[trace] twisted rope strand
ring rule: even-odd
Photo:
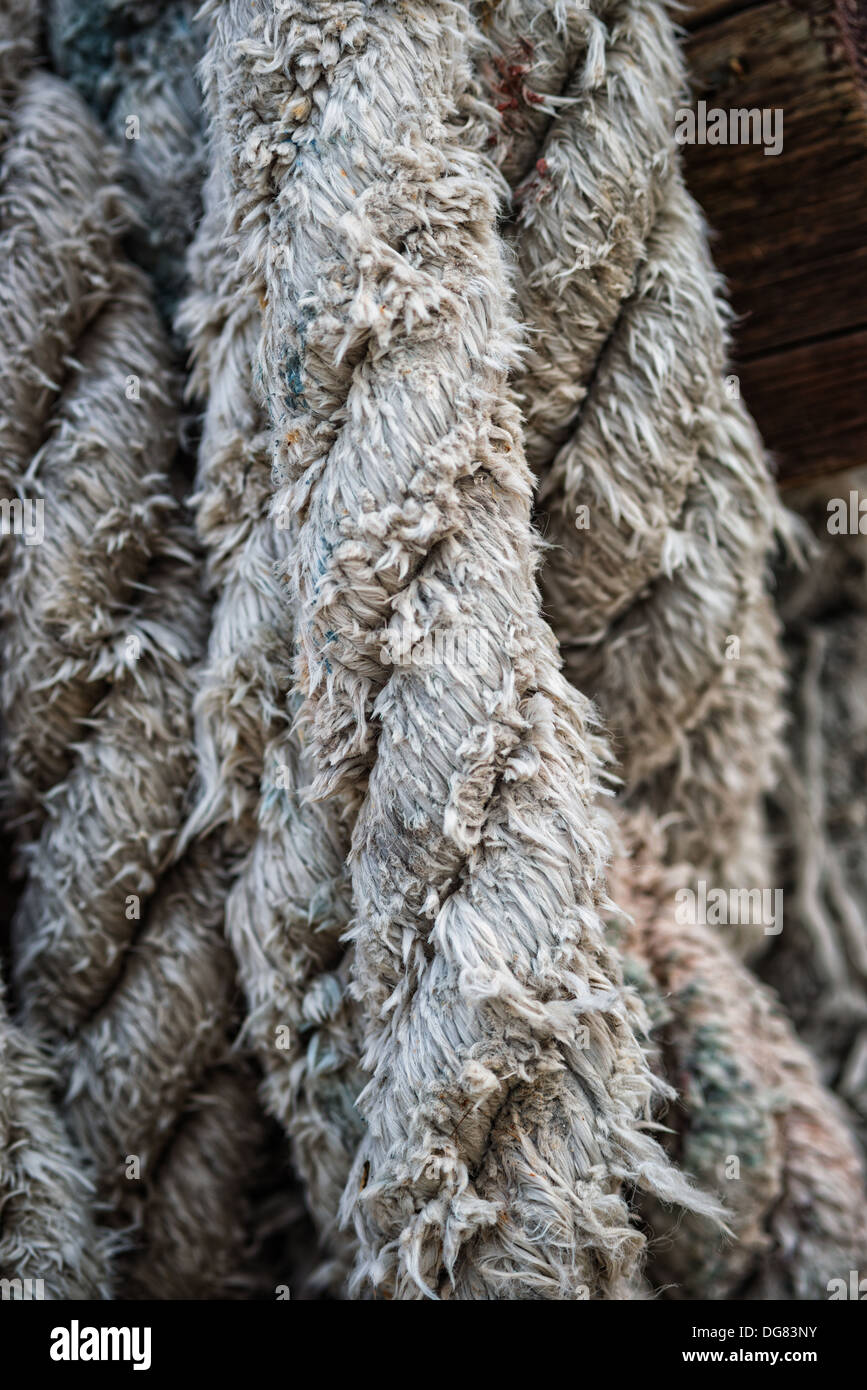
[[[111,1297],[112,1240],[97,1228],[94,1216],[94,1190],[82,1164],[82,1156],[69,1139],[52,1100],[53,1070],[31,1040],[10,1022],[0,1000],[0,1248],[0,1278],[36,1281],[34,1296],[49,1299],[106,1299]]]
[[[200,1148],[195,1171],[181,1181],[172,1171],[214,1133],[207,1095],[250,1089],[228,1054],[234,990],[231,959],[219,932],[225,879],[215,845],[198,844],[169,876],[191,777],[192,668],[201,650],[207,617],[186,529],[172,496],[169,472],[178,418],[168,348],[139,277],[124,264],[115,248],[123,211],[107,153],[80,101],[59,82],[36,75],[28,79],[13,109],[2,208],[4,238],[15,253],[4,267],[4,288],[18,310],[5,321],[12,366],[1,407],[14,485],[44,485],[47,524],[43,545],[10,547],[4,615],[5,668],[0,695],[10,732],[7,815],[16,822],[28,879],[13,926],[16,983],[26,1025],[55,1049],[66,1120],[94,1170],[108,1219],[139,1242],[125,1269],[130,1284],[161,1296],[161,1276],[147,1247],[153,1219],[177,1242],[189,1238],[188,1224],[160,1193],[194,1181],[214,1189],[201,1200],[213,1217],[176,1268],[196,1270],[185,1296],[214,1296],[229,1266],[235,1281],[244,1258],[244,1198],[259,1129],[247,1101],[236,1133],[226,1135],[215,1161]],[[40,281],[26,255],[48,266],[54,301],[30,287]],[[29,383],[39,382],[24,423],[15,423]],[[66,173],[52,163],[67,142],[71,159]],[[38,690],[30,702],[23,686],[36,674]],[[91,605],[83,621],[70,596]],[[47,139],[60,113],[62,138]],[[92,177],[108,167],[108,190]],[[131,1156],[141,1164],[137,1175],[126,1171]]]
[[[34,1296],[52,1299],[110,1297],[112,1241],[97,1229],[94,1217],[94,1190],[80,1152],[76,1150],[54,1105],[52,1072],[44,1055],[8,1018],[0,984],[0,1277],[36,1281]],[[35,56],[35,16],[30,5],[9,2],[0,18],[0,252],[0,348],[6,355],[10,393],[20,392],[27,372],[19,352],[32,331],[25,314],[16,317],[17,300],[9,290],[9,280],[16,278],[21,250],[4,225],[10,205],[27,196],[27,188],[7,173],[10,140],[21,112],[20,99]],[[21,445],[23,432],[13,410],[6,409],[5,391],[0,400],[0,478],[7,495],[13,493],[16,476],[15,445]],[[11,142],[19,176],[28,161],[29,150],[20,138]],[[43,383],[37,381],[31,397],[37,410],[43,403]],[[59,266],[58,258],[45,262],[49,279]],[[10,542],[0,546],[0,560],[6,568]]]
[[[725,1243],[686,1212],[675,1228],[668,1214],[648,1203],[643,1212],[655,1235],[648,1272],[653,1282],[674,1283],[680,1298],[819,1299],[827,1297],[828,1281],[863,1263],[867,1246],[864,1170],[838,1103],[822,1086],[814,1061],[796,1037],[775,1000],[707,926],[679,922],[669,900],[678,875],[660,868],[657,856],[659,833],[632,819],[623,826],[631,857],[616,863],[611,891],[632,916],[624,925],[623,948],[630,966],[637,962],[646,975],[638,988],[658,993],[650,1012],[663,1014],[656,1030],[666,1071],[682,1092],[673,1112],[671,1146],[686,1169],[724,1200],[736,1242]]]
[[[206,74],[212,118],[227,135],[233,222],[250,276],[264,272],[267,296],[260,365],[274,423],[276,469],[288,480],[274,507],[298,516],[297,586],[308,736],[321,771],[317,786],[353,815],[355,986],[363,1009],[370,1083],[360,1101],[368,1126],[346,1197],[363,1243],[356,1276],[401,1297],[453,1290],[460,1296],[575,1296],[586,1286],[607,1293],[631,1287],[641,1243],[615,1180],[629,1177],[676,1199],[696,1201],[641,1128],[653,1088],[597,917],[605,852],[604,823],[573,790],[594,759],[584,703],[562,683],[535,589],[527,471],[504,375],[514,356],[501,259],[495,236],[495,183],[472,146],[484,129],[465,104],[470,36],[463,6],[256,5],[211,5],[214,28]],[[439,627],[484,634],[481,668],[426,669],[411,653],[412,640]],[[382,663],[383,642],[405,638],[397,663]],[[586,1050],[575,1046],[575,1024],[583,1015],[591,1039]]]
[[[71,84],[96,115],[120,152],[120,177],[137,214],[126,238],[130,256],[147,274],[156,306],[169,326],[186,285],[185,254],[199,220],[206,165],[200,90],[195,76],[204,41],[203,27],[196,21],[196,0],[160,0],[144,6],[141,0],[93,0],[84,7],[76,0],[43,0],[45,37],[55,70]]]
[[[187,836],[220,826],[237,870],[226,904],[226,925],[249,1005],[244,1031],[263,1067],[263,1102],[287,1133],[309,1205],[330,1256],[318,1277],[340,1288],[348,1269],[351,1239],[335,1230],[339,1201],[362,1125],[355,1109],[357,1049],[349,1035],[342,934],[350,922],[349,884],[345,866],[349,838],[327,803],[311,804],[302,797],[314,774],[292,722],[294,612],[275,570],[289,555],[290,536],[275,527],[267,512],[271,494],[267,431],[253,392],[252,367],[259,332],[259,287],[248,285],[227,254],[225,202],[217,171],[206,194],[206,214],[194,247],[193,285],[181,321],[195,349],[192,389],[206,403],[197,486],[198,526],[216,595],[207,662],[196,701],[196,737],[200,782],[199,802],[187,825]]]
[[[867,1150],[867,880],[862,849],[867,812],[863,787],[867,739],[867,603],[867,542],[861,534],[836,533],[833,517],[841,502],[848,509],[852,492],[863,495],[865,474],[855,471],[810,488],[796,500],[815,535],[807,568],[780,575],[791,717],[787,730],[787,755],[779,788],[773,797],[774,825],[785,866],[786,927],[763,966],[804,1038],[820,1062],[823,1076],[852,1110],[863,1148]]]
[[[548,553],[541,581],[571,682],[595,698],[616,740],[628,802],[668,816],[671,857],[734,882],[769,882],[770,870],[758,808],[777,753],[781,668],[775,625],[762,580],[772,533],[780,518],[757,436],[742,406],[723,387],[726,311],[707,253],[702,219],[685,191],[673,149],[673,121],[685,84],[672,28],[661,6],[619,0],[549,6],[537,0],[506,0],[489,13],[488,33],[495,53],[485,70],[494,97],[517,52],[524,55],[520,89],[511,92],[491,139],[514,183],[514,242],[519,265],[518,294],[530,349],[515,382],[529,423],[529,452],[541,482]],[[541,134],[533,153],[516,160],[515,128]],[[740,660],[726,661],[731,638],[740,641]],[[555,50],[569,54],[569,77],[565,77]],[[539,110],[550,114],[542,132]]]

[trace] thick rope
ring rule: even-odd
[[[8,1018],[0,989],[0,1278],[21,1281],[20,1296],[53,1299],[110,1297],[112,1242],[97,1230],[93,1214],[94,1194],[81,1154],[76,1151],[54,1105],[52,1073],[45,1056]],[[5,159],[20,87],[35,58],[34,19],[30,6],[9,4],[0,24],[0,153]],[[20,443],[22,432],[11,414],[0,413],[0,466],[5,494],[10,497],[16,476],[13,440]],[[3,347],[19,346],[29,331],[25,319],[15,322],[3,302]],[[8,567],[11,539],[5,537],[0,549],[4,569]],[[9,183],[0,192],[4,210],[9,204]],[[3,237],[3,251],[14,256],[14,247]],[[11,379],[20,385],[12,360],[8,360]]]
[[[193,391],[206,403],[197,489],[199,535],[206,550],[215,600],[207,665],[200,682],[196,730],[201,792],[187,835],[222,828],[237,873],[226,904],[226,924],[249,1004],[244,1035],[255,1049],[264,1073],[263,1101],[291,1139],[294,1161],[323,1242],[335,1255],[318,1277],[341,1287],[349,1264],[350,1237],[336,1231],[338,1205],[362,1127],[354,1103],[361,1088],[347,1010],[345,948],[339,942],[352,917],[346,859],[349,835],[326,804],[311,804],[302,796],[314,773],[292,724],[294,616],[287,591],[274,572],[290,555],[289,534],[276,528],[268,513],[271,493],[268,433],[253,391],[252,372],[259,332],[259,289],[246,283],[227,248],[226,204],[216,175],[206,194],[206,213],[193,252],[193,291],[182,319],[194,347]]]
[[[287,482],[276,498],[277,514],[298,517],[296,572],[307,734],[321,772],[317,786],[353,816],[354,982],[366,1025],[364,1064],[373,1076],[360,1101],[368,1126],[346,1197],[362,1243],[356,1276],[400,1298],[435,1293],[468,1297],[612,1295],[633,1288],[641,1245],[617,1180],[635,1181],[669,1199],[697,1201],[643,1129],[654,1088],[635,1034],[634,1002],[620,993],[617,961],[605,946],[598,914],[606,849],[604,821],[578,787],[591,781],[596,752],[585,705],[562,681],[535,590],[528,475],[504,376],[515,354],[495,225],[496,184],[474,145],[487,133],[466,98],[472,37],[461,5],[211,5],[214,29],[205,77],[212,119],[224,136],[238,253],[253,281],[264,274],[266,294],[260,368],[274,427],[276,470]],[[482,637],[480,666],[427,667],[412,645],[431,632]],[[586,1022],[588,1046],[576,1045],[578,1020]]]
[[[10,1024],[0,999],[0,1279],[31,1281],[29,1297],[50,1299],[105,1299],[111,1297],[111,1240],[95,1225],[93,1185],[84,1171],[81,1153],[75,1149],[57,1114],[52,1092],[54,1075],[46,1059],[20,1029]],[[21,1297],[27,1296],[26,1285],[22,1285]]]
[[[518,294],[529,349],[516,383],[529,424],[527,451],[541,482],[542,530],[550,544],[541,584],[571,682],[595,699],[614,737],[627,803],[666,817],[671,858],[725,883],[768,884],[772,873],[758,806],[772,774],[780,721],[781,659],[763,576],[778,511],[753,423],[725,386],[725,307],[708,256],[702,218],[686,191],[674,153],[673,126],[684,83],[674,33],[662,6],[627,0],[506,1],[483,8],[493,52],[482,71],[502,114],[491,141],[514,187],[513,238],[519,267]]]
[[[678,922],[672,899],[678,873],[660,869],[657,853],[661,836],[634,821],[623,827],[631,850],[629,859],[616,861],[611,887],[616,901],[631,915],[619,921],[628,972],[649,1006],[663,1074],[678,1089],[678,1099],[665,1119],[673,1131],[668,1146],[681,1165],[723,1200],[735,1241],[727,1241],[685,1212],[675,1224],[665,1210],[648,1206],[643,1213],[655,1234],[647,1273],[654,1284],[672,1285],[675,1296],[704,1299],[826,1299],[828,1281],[864,1264],[867,1253],[864,1170],[839,1105],[822,1087],[815,1064],[794,1034],[774,997],[734,958],[711,928]]]
[[[211,1],[213,166],[185,318],[204,415],[197,513],[215,604],[205,671],[191,674],[209,624],[169,469],[179,422],[168,354],[143,282],[116,253],[129,213],[99,139],[59,84],[34,76],[30,7],[12,6],[15,37],[0,40],[1,476],[6,494],[45,499],[45,542],[2,546],[4,810],[32,876],[15,925],[19,991],[30,1038],[0,1019],[0,1272],[47,1278],[48,1297],[108,1296],[112,1238],[94,1230],[92,1172],[109,1220],[139,1245],[122,1272],[125,1297],[249,1295],[243,1179],[261,1140],[250,1075],[227,1058],[233,971],[218,939],[223,919],[240,968],[267,1107],[284,1128],[329,1260],[317,1279],[396,1297],[642,1297],[641,1246],[623,1191],[644,1180],[637,1212],[652,1238],[648,1277],[671,1297],[813,1298],[866,1257],[863,1174],[841,1115],[768,995],[707,929],[674,922],[668,896],[689,874],[746,886],[772,880],[761,800],[777,750],[782,666],[763,567],[779,515],[751,421],[726,389],[725,307],[670,139],[683,82],[672,30],[660,5],[621,0],[380,5]],[[787,601],[796,720],[776,815],[792,860],[784,935],[764,964],[839,1093],[867,1114],[859,761],[864,685],[859,654],[863,565],[856,538],[828,554]],[[126,114],[142,115],[148,139],[126,144],[125,184],[145,213],[130,242],[168,317],[184,280],[180,262],[197,213],[202,148],[191,72],[200,41],[189,4],[101,0],[102,14],[50,0],[47,30],[56,61],[117,136]],[[537,602],[526,468],[505,372],[518,388],[549,551],[542,587],[574,682],[597,698],[617,743],[633,856],[613,870],[614,910],[603,885],[611,826],[591,804],[607,753],[584,699],[565,687]],[[668,1156],[724,1200],[737,1241],[726,1243],[644,1133],[665,1090],[674,1095]],[[511,242],[526,343],[517,353],[494,217],[501,191],[486,153],[512,186]],[[188,819],[194,683],[199,801]],[[52,1048],[65,1099],[55,1114],[42,1042]],[[144,1160],[144,1184],[122,1175],[128,1149]],[[634,808],[661,819],[647,848]]]
[[[186,284],[185,253],[200,216],[202,188],[206,170],[200,91],[195,72],[205,37],[196,20],[197,3],[185,0],[121,0],[46,0],[44,20],[47,44],[56,71],[71,83],[98,117],[122,156],[120,177],[139,214],[126,241],[132,258],[147,272],[158,308],[169,324]]]
[[[125,220],[111,160],[80,100],[60,81],[37,73],[26,80],[11,113],[0,205],[3,238],[11,252],[0,268],[5,373],[0,427],[14,481],[45,501],[43,544],[5,549],[9,573],[3,598],[4,670],[0,696],[9,733],[8,818],[15,823],[29,876],[14,924],[16,985],[25,1021],[52,1046],[65,1095],[63,1113],[94,1169],[112,1224],[131,1229],[139,1246],[130,1266],[130,1283],[162,1298],[166,1282],[146,1246],[168,1191],[198,1181],[211,1218],[173,1267],[192,1270],[185,1297],[217,1296],[228,1269],[236,1279],[246,1239],[243,1198],[258,1130],[249,1084],[238,1085],[228,1055],[234,988],[232,964],[220,934],[224,873],[213,844],[200,843],[169,873],[193,770],[191,739],[192,669],[203,644],[206,616],[186,532],[172,497],[169,475],[177,417],[166,343],[140,279],[120,259],[114,242]],[[237,1122],[214,1158],[204,1148],[214,1127],[207,1097],[217,1106],[228,1085],[237,1091]],[[179,1246],[188,1242],[187,1218],[170,1205],[161,1222]],[[198,1146],[198,1167],[182,1179],[171,1175]]]
[[[518,292],[529,345],[517,385],[528,421],[528,453],[540,477],[548,553],[542,584],[571,679],[599,700],[622,764],[625,802],[664,818],[669,864],[684,859],[683,876],[711,874],[713,882],[764,887],[773,880],[761,804],[778,756],[782,678],[776,621],[762,581],[773,529],[780,519],[755,432],[738,399],[724,387],[727,312],[707,252],[703,221],[683,186],[672,147],[673,115],[684,87],[673,32],[661,6],[627,3],[541,5],[531,0],[506,0],[484,11],[493,51],[482,70],[501,116],[491,135],[495,152],[513,187],[512,238],[519,266]],[[697,946],[693,964],[694,1011],[711,1019],[721,1002]],[[851,1147],[837,1119],[830,1147],[846,1157],[831,1165],[831,1203],[852,1174]],[[738,1070],[723,1082],[721,1104],[749,1111]],[[789,1251],[796,1277],[809,1282],[810,1236]],[[806,1108],[817,1115],[833,1108],[812,1075]],[[740,1257],[736,1247],[715,1276],[734,1288]],[[838,1223],[828,1222],[826,1255],[852,1215],[843,1200]],[[685,1167],[709,1182],[700,1149],[681,1154]],[[700,1093],[681,1102],[700,1129]],[[718,972],[726,960],[706,941]],[[757,933],[746,928],[742,944],[754,947]],[[805,1165],[798,1196],[811,1179]]]
[[[851,504],[865,495],[865,473],[839,476],[809,490],[797,499],[816,536],[807,567],[780,575],[791,710],[787,755],[778,793],[774,797],[775,827],[788,873],[784,885],[786,910],[785,927],[765,965],[767,974],[820,1063],[824,1077],[854,1112],[863,1146],[867,1149],[867,877],[862,853],[867,810],[864,787],[867,742],[867,541],[852,525]]]

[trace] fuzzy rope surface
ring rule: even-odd
[[[168,325],[186,289],[185,253],[199,219],[206,166],[200,91],[196,73],[204,42],[203,26],[195,20],[198,4],[183,0],[45,0],[44,15],[46,40],[56,71],[70,82],[97,116],[122,157],[120,175],[137,214],[126,241],[133,260],[147,272],[157,307]]]
[[[483,28],[494,49],[481,70],[500,113],[490,141],[513,187],[511,236],[518,262],[517,292],[529,348],[515,382],[528,423],[528,454],[540,480],[541,528],[549,544],[541,584],[571,682],[599,703],[621,765],[626,803],[667,818],[670,857],[726,883],[769,883],[771,871],[759,800],[771,780],[780,724],[781,656],[763,574],[778,510],[753,422],[725,387],[726,309],[708,255],[702,217],[684,188],[673,140],[674,112],[683,99],[684,80],[672,26],[662,6],[629,0],[504,1],[483,10]]]
[[[0,986],[0,1266],[0,1278],[36,1282],[33,1296],[53,1299],[110,1297],[112,1241],[97,1228],[94,1212],[94,1189],[80,1152],[75,1147],[54,1105],[52,1072],[47,1059],[30,1038],[10,1021]],[[28,77],[35,55],[35,17],[30,6],[10,3],[0,21],[0,157],[7,160],[9,139],[16,123],[16,105],[22,82]],[[0,407],[0,442],[3,448],[2,481],[8,496],[13,490],[16,456],[12,445],[24,442],[14,411]],[[25,316],[15,322],[15,307],[6,297],[0,303],[2,347],[19,351],[30,330]],[[0,191],[3,217],[19,195],[7,180]],[[23,383],[11,365],[23,366],[20,357],[6,357],[13,391]],[[10,540],[5,537],[0,551],[5,569],[9,562]],[[15,241],[2,235],[3,251],[15,257]],[[19,172],[27,164],[28,152],[19,148]],[[38,399],[43,386],[30,377]],[[46,266],[49,278],[54,267],[49,261]]]
[[[74,1147],[57,1113],[52,1094],[54,1075],[47,1058],[6,1016],[4,1001],[0,999],[0,1244],[0,1279],[37,1281],[32,1296],[51,1300],[106,1299],[112,1296],[112,1240],[98,1228],[94,1211],[94,1186],[84,1170],[81,1152]]]
[[[212,1217],[176,1269],[190,1268],[185,1297],[214,1296],[239,1269],[246,1240],[243,1199],[259,1131],[249,1089],[228,1053],[233,1017],[234,971],[220,932],[224,875],[214,844],[199,843],[172,869],[191,773],[192,672],[204,638],[206,617],[186,528],[172,494],[169,470],[176,445],[177,409],[168,348],[142,281],[121,259],[115,242],[127,219],[112,162],[80,100],[58,79],[37,73],[26,78],[11,109],[0,196],[0,231],[10,250],[0,270],[5,362],[0,425],[13,487],[25,486],[45,502],[45,533],[42,544],[5,546],[8,574],[3,596],[4,664],[0,693],[8,735],[7,819],[15,825],[28,878],[13,926],[15,981],[25,1025],[54,1048],[63,1097],[63,1115],[94,1170],[110,1223],[131,1229],[140,1245],[128,1262],[131,1284],[161,1298],[170,1282],[147,1250],[150,1217],[164,1204],[175,1164],[198,1163],[177,1188],[196,1181]],[[207,1096],[217,1106],[228,1085],[237,1094],[237,1125],[210,1155],[203,1147],[212,1128]],[[177,1243],[189,1239],[180,1211],[169,1203],[161,1224]]]
[[[215,595],[208,657],[197,698],[196,740],[200,783],[199,801],[188,823],[187,836],[221,828],[234,875],[226,904],[226,929],[236,956],[249,1007],[243,1033],[256,1052],[264,1073],[263,1101],[287,1134],[308,1203],[329,1256],[316,1277],[341,1288],[351,1261],[351,1239],[336,1229],[339,1202],[362,1127],[354,1104],[361,1087],[346,998],[346,949],[339,942],[351,919],[350,889],[345,864],[349,837],[329,805],[308,803],[303,794],[314,774],[293,721],[294,610],[274,570],[291,554],[289,533],[276,528],[268,513],[271,493],[268,435],[253,389],[252,368],[258,339],[261,287],[248,285],[228,251],[225,200],[219,177],[206,190],[206,211],[193,254],[193,288],[181,321],[194,347],[193,391],[206,403],[196,496],[199,534],[208,557],[211,587]]]
[[[1,810],[26,879],[13,930],[19,1017],[0,1015],[0,1274],[45,1278],[48,1297],[248,1297],[257,1292],[263,1241],[295,1296],[309,1284],[343,1297],[824,1299],[830,1280],[867,1259],[864,1177],[838,1092],[861,1118],[867,1114],[861,800],[863,574],[859,537],[822,539],[823,563],[785,584],[793,722],[784,756],[779,625],[765,582],[773,535],[788,528],[768,478],[762,444],[726,377],[728,313],[671,135],[685,77],[664,6],[654,0],[46,0],[44,31],[58,69],[79,93],[36,71],[32,6],[10,0],[0,17],[0,491],[45,505],[45,537],[30,547],[19,538],[0,542],[0,712],[4,723]],[[766,987],[705,926],[685,926],[672,916],[673,889],[702,877],[744,888],[773,882],[763,798],[779,766],[774,828],[785,859],[786,925],[759,966],[819,1058],[817,1069]],[[177,368],[181,340],[191,349],[188,397],[203,412],[194,500],[200,555],[179,500],[194,422],[181,411]],[[317,1229],[286,1231],[293,1181],[263,1161],[280,1128]],[[232,1052],[237,971],[246,999],[242,1043],[255,1051],[262,1077]],[[194,71],[204,36],[210,175]],[[182,262],[203,202],[190,265],[192,286],[168,342],[165,332],[189,272]],[[247,1195],[255,1183],[273,1190],[253,1219]],[[114,140],[110,155],[80,95]],[[740,951],[766,938],[729,930]],[[264,1131],[255,1090],[278,1125]],[[600,808],[617,785],[616,823]]]
[[[808,490],[796,499],[815,536],[804,569],[780,571],[781,612],[785,625],[791,716],[787,732],[788,753],[778,791],[773,798],[774,823],[787,869],[785,881],[786,925],[766,963],[765,972],[783,999],[800,1032],[818,1058],[824,1079],[850,1108],[867,1152],[867,887],[863,850],[867,810],[863,785],[867,754],[867,544],[861,533],[850,533],[849,513],[853,493],[857,503],[865,492],[864,471],[840,476]],[[842,533],[837,519],[841,506],[847,519]]]
[[[679,874],[659,868],[659,830],[630,819],[623,827],[630,855],[615,862],[611,893],[628,916],[620,919],[620,939],[628,975],[647,1001],[663,1074],[677,1088],[678,1098],[665,1118],[673,1131],[666,1145],[682,1166],[722,1199],[735,1240],[726,1240],[686,1212],[677,1222],[650,1201],[642,1211],[654,1234],[647,1274],[654,1285],[672,1286],[669,1296],[703,1299],[821,1299],[827,1297],[828,1281],[863,1263],[867,1250],[864,1168],[838,1101],[823,1088],[815,1062],[796,1037],[778,1002],[729,951],[710,927],[678,922],[672,899]]]
[[[594,761],[586,708],[559,676],[552,641],[540,618],[529,517],[529,479],[505,382],[515,340],[502,306],[507,292],[495,231],[496,183],[473,143],[484,131],[466,100],[472,32],[462,6],[239,6],[210,6],[214,27],[206,76],[212,119],[223,136],[238,247],[251,276],[264,275],[267,296],[260,367],[273,420],[276,474],[287,477],[275,510],[299,518],[295,574],[307,736],[321,771],[317,786],[353,816],[354,986],[366,1024],[364,1063],[373,1076],[360,1102],[368,1127],[346,1195],[362,1242],[357,1275],[398,1296],[510,1297],[624,1293],[634,1280],[641,1242],[616,1183],[625,1177],[700,1206],[643,1129],[653,1087],[599,922],[605,823],[578,791]],[[480,669],[450,668],[448,682],[412,655],[413,641],[432,631],[462,629],[490,637]],[[575,1046],[577,1021],[587,1021],[588,1047]],[[380,654],[390,640],[402,654],[392,666]]]

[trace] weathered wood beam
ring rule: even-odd
[[[867,104],[867,9],[862,0],[772,0],[738,5],[737,0],[694,0],[683,19],[690,32],[685,44],[695,98],[711,108],[782,110],[784,147],[778,156],[766,155],[761,144],[692,144],[685,147],[688,180],[714,231],[714,257],[727,278],[738,321],[734,331],[735,365],[743,392],[776,459],[783,485],[867,463]]]

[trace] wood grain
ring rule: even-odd
[[[780,108],[783,113],[783,151],[767,157],[760,145],[685,146],[688,179],[714,230],[713,253],[728,282],[736,314],[735,357],[745,396],[769,445],[776,453],[783,483],[867,461],[864,354],[867,328],[867,93],[864,83],[864,15],[853,0],[774,0],[737,9],[721,0],[695,0],[683,20],[693,28],[685,44],[695,98],[718,108]]]
[[[823,341],[764,355],[740,367],[741,388],[757,419],[764,423],[764,437],[778,467],[779,478],[788,487],[832,473],[866,465],[867,455],[867,330],[835,336]]]

